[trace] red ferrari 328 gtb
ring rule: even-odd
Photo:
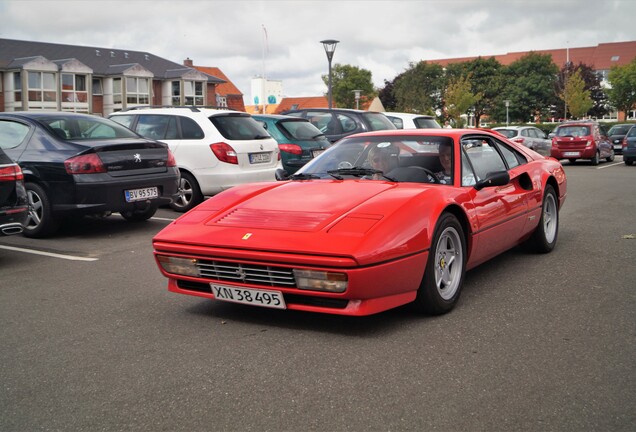
[[[267,307],[347,315],[369,315],[409,303],[428,315],[449,312],[459,300],[465,271],[521,243],[542,254],[555,248],[559,225],[559,211],[566,197],[566,176],[560,163],[486,130],[436,129],[416,129],[363,133],[344,138],[290,177],[279,172],[279,181],[236,186],[205,201],[163,229],[153,239],[154,253],[161,272],[169,279],[169,291],[213,299]]]

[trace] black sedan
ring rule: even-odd
[[[634,124],[630,123],[631,124],[619,124],[612,126],[608,133],[609,139],[613,146],[615,154],[622,154],[622,147],[623,141],[627,133]]]
[[[29,237],[42,237],[53,233],[65,217],[96,214],[105,215],[118,211],[128,221],[143,221],[153,216],[158,206],[170,203],[177,195],[179,173],[173,156],[166,144],[145,138],[110,120],[91,115],[61,112],[15,112],[0,114],[0,140],[7,155],[19,164],[23,172],[28,199],[29,212],[23,234]]]
[[[18,234],[22,231],[27,218],[27,202],[23,174],[20,167],[7,156],[2,149],[2,140],[0,136],[0,235]]]

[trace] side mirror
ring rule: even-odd
[[[499,171],[495,172],[492,172],[487,175],[485,179],[478,182],[474,185],[475,190],[480,190],[486,187],[502,186],[507,185],[510,181],[510,177],[508,171]]]
[[[277,181],[284,181],[289,179],[289,174],[284,169],[280,168],[278,168],[275,172],[275,177]]]

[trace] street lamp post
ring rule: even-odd
[[[509,124],[509,108],[510,102],[509,100],[505,100],[506,114],[506,126],[510,125]]]
[[[335,51],[336,45],[340,42],[336,40],[324,40],[319,42],[323,44],[328,60],[329,67],[328,74],[328,106],[330,110],[332,107],[332,77],[331,66],[333,55]]]
[[[356,109],[359,109],[359,102],[362,90],[353,90],[356,103]]]

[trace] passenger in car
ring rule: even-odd
[[[367,161],[371,167],[382,172],[384,174],[398,167],[399,163],[398,156],[399,158],[399,148],[388,142],[381,142],[370,150],[367,157]],[[372,179],[382,179],[382,174],[374,174]]]
[[[435,174],[437,178],[441,184],[452,184],[452,145],[448,142],[442,142],[439,146],[439,159],[443,169]]]

